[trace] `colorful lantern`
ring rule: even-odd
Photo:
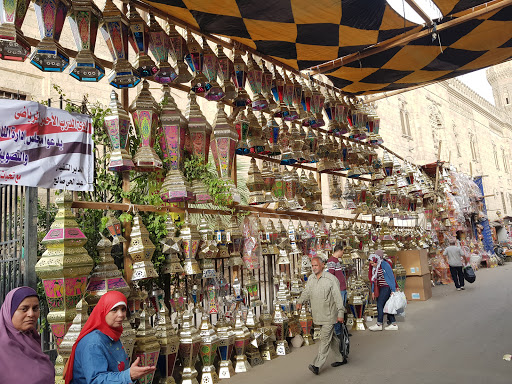
[[[194,74],[194,77],[191,82],[191,91],[195,93],[201,94],[205,94],[211,87],[211,85],[203,72],[204,57],[203,53],[203,49],[200,44],[196,41],[191,32],[187,29],[187,40],[188,54],[184,57],[187,63]]]
[[[133,270],[132,281],[136,281],[146,279],[158,277],[158,275],[153,265],[151,258],[155,250],[155,246],[151,241],[149,237],[149,233],[142,221],[141,217],[137,214],[133,219],[133,227],[130,235],[131,237],[130,247],[128,248],[128,252],[133,262]]]
[[[115,91],[111,91],[111,100],[109,106],[110,112],[104,119],[104,124],[110,138],[112,150],[108,167],[110,171],[115,171],[120,172],[130,170],[134,168],[134,166],[131,155],[127,151],[129,127],[130,127],[130,118],[128,114],[122,106]]]
[[[171,202],[176,202],[185,201],[193,199],[190,183],[185,178],[183,174],[183,162],[185,139],[187,127],[187,121],[178,108],[171,94],[168,86],[164,84],[164,92],[160,117],[162,135],[160,140],[161,146],[164,152],[164,157],[168,159],[167,163],[169,168],[161,189],[160,195],[164,201]]]
[[[149,14],[150,19],[149,34],[150,37],[149,42],[149,48],[158,63],[159,69],[154,75],[154,80],[159,83],[166,84],[175,81],[178,75],[168,61],[168,57],[170,46],[169,36],[165,32],[157,21],[152,13]]]
[[[106,0],[105,6],[103,10],[103,20],[100,29],[108,47],[113,59],[113,64],[112,71],[108,77],[110,84],[116,88],[133,88],[140,82],[140,78],[128,60],[129,22],[127,18],[115,5],[112,0]]]
[[[247,138],[249,130],[249,121],[245,115],[243,111],[239,113],[235,122],[235,128],[238,133],[238,142],[236,150],[236,154],[244,155],[250,153],[250,150],[247,144]]]
[[[288,335],[288,318],[285,312],[281,310],[280,305],[276,302],[274,306],[274,315],[272,324],[277,327],[276,332],[276,351],[277,355],[286,355],[290,353],[290,348],[286,339]]]
[[[231,358],[234,346],[235,340],[235,335],[231,326],[226,322],[224,317],[221,317],[216,324],[216,329],[219,340],[217,351],[220,359],[218,375],[220,379],[224,379],[231,378],[235,373],[234,369],[232,365]]]
[[[241,313],[237,312],[235,320],[234,332],[235,338],[235,372],[238,373],[246,372],[251,368],[247,360],[245,353],[250,343],[250,333],[248,329],[243,322],[241,318]]]
[[[235,86],[238,94],[234,101],[234,105],[237,107],[244,107],[251,103],[251,101],[245,89],[245,85],[247,77],[247,66],[242,58],[242,52],[237,42],[234,42],[234,55],[233,66],[232,79]]]
[[[254,111],[260,111],[268,108],[268,102],[262,94],[263,74],[263,70],[259,67],[257,63],[254,59],[251,54],[249,54],[248,65],[247,78],[252,91],[254,95],[251,105]]]
[[[256,205],[265,203],[265,201],[263,189],[265,185],[262,175],[258,167],[254,158],[251,158],[251,162],[248,173],[246,184],[250,192],[248,204],[251,205]]]
[[[201,240],[201,236],[197,230],[196,226],[190,223],[188,212],[185,217],[185,221],[181,231],[182,245],[185,257],[184,264],[184,270],[186,275],[191,275],[200,274],[201,271],[197,262],[196,257],[199,247]]]
[[[201,339],[200,350],[200,359],[203,366],[201,376],[201,384],[211,384],[219,382],[219,378],[213,365],[220,339],[217,335],[212,325],[209,320],[209,316],[207,314],[203,314],[199,331]]]
[[[74,215],[71,210],[73,199],[72,192],[66,191],[57,196],[55,202],[58,207],[56,217],[49,231],[42,241],[47,249],[35,266],[35,270],[43,284],[50,313],[47,318],[56,340],[57,347],[59,347],[76,314],[76,305],[82,298],[86,291],[87,278],[93,267],[93,261],[83,246],[87,239],[76,223]]]
[[[31,47],[21,30],[22,25],[30,4],[30,0],[0,0],[0,58],[4,60],[19,61],[24,61],[30,53]]]
[[[221,45],[217,45],[217,60],[219,68],[218,74],[223,82],[223,87],[225,95],[225,99],[231,100],[235,98],[237,94],[234,84],[231,81],[231,75],[233,71],[233,63],[230,58],[226,56]]]
[[[158,105],[149,90],[149,82],[144,80],[143,85],[136,98],[129,109],[132,114],[134,124],[139,133],[140,145],[134,157],[135,169],[140,172],[152,172],[162,168],[162,161],[153,149],[156,134],[156,130],[158,126]]]
[[[285,81],[279,72],[274,64],[273,65],[274,79],[272,85],[271,91],[273,95],[275,100],[279,105],[273,113],[275,117],[281,117],[286,120],[290,114],[290,113],[286,106],[284,102],[284,91]]]
[[[72,2],[68,18],[78,52],[74,62],[71,66],[69,70],[70,75],[79,81],[92,82],[96,82],[102,79],[105,74],[105,70],[94,54],[97,32],[102,15],[99,9],[92,0],[77,0]]]
[[[218,68],[217,58],[215,54],[208,44],[205,37],[203,35],[203,73],[206,77],[211,86],[205,94],[205,98],[210,101],[218,101],[222,99],[225,95],[224,91],[217,82]]]
[[[143,78],[153,76],[158,70],[158,68],[148,54],[149,44],[149,27],[137,11],[134,5],[130,2],[129,7],[129,24],[130,28],[129,41],[136,54],[136,61],[135,68],[139,76]]]
[[[172,58],[176,63],[178,77],[173,81],[176,83],[187,83],[192,80],[192,76],[188,70],[188,65],[185,63],[184,58],[188,52],[186,41],[177,31],[174,24],[173,24],[168,21],[168,34],[170,42],[170,47],[169,52]]]
[[[171,384],[175,384],[173,374],[177,357],[180,340],[176,333],[169,317],[169,313],[167,307],[164,303],[159,304],[158,319],[155,325],[156,336],[157,340],[160,345],[160,353],[158,358],[157,369],[160,375],[160,383]]]
[[[182,240],[180,237],[176,237],[176,227],[173,219],[171,215],[169,215],[166,220],[166,227],[167,233],[166,237],[159,242],[163,245],[162,249],[162,253],[166,255],[166,259],[162,269],[162,273],[167,274],[171,274],[176,273],[180,274],[184,272],[183,268],[181,265],[180,260],[178,256],[182,251],[181,246]]]
[[[182,362],[182,384],[198,384],[197,377],[198,373],[194,366],[200,350],[201,338],[197,329],[193,325],[193,318],[192,314],[186,313],[183,316],[182,326],[179,332],[180,343],[179,348],[179,355]]]
[[[137,330],[136,335],[134,351],[134,359],[140,358],[140,362],[142,366],[156,366],[159,358],[160,350],[160,345],[156,337],[156,332],[150,324],[150,317],[147,311],[145,302],[143,309],[140,315],[140,324]],[[140,384],[151,384],[153,381],[154,372],[152,372],[138,379]]]

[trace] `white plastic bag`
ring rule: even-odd
[[[390,297],[385,304],[384,309],[383,308],[384,313],[392,314],[396,314],[399,312],[403,312],[407,304],[407,300],[404,293],[402,292],[393,292]]]

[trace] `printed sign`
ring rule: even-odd
[[[0,184],[21,185],[25,186],[78,191],[93,191],[93,153],[94,147],[92,137],[93,130],[91,117],[87,115],[72,113],[56,108],[50,108],[35,102],[15,100],[0,100]]]

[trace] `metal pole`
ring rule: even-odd
[[[26,280],[24,284],[35,289],[37,288],[37,277],[35,271],[35,266],[37,262],[37,207],[38,189],[35,187],[27,187],[25,195],[25,205],[24,242],[24,252],[25,272]]]

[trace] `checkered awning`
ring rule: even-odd
[[[423,26],[407,21],[390,7],[385,0],[185,0],[154,0],[147,3],[206,33],[229,37],[294,68],[302,70],[358,52],[363,52],[370,47],[399,38],[405,34],[420,32]],[[366,94],[405,88],[415,85],[442,80],[502,62],[512,57],[512,5],[469,21],[441,32],[439,40],[432,41],[431,35],[349,63],[326,74],[341,91],[353,94]],[[486,3],[480,0],[433,0],[445,17],[439,25],[467,12],[471,8]]]

